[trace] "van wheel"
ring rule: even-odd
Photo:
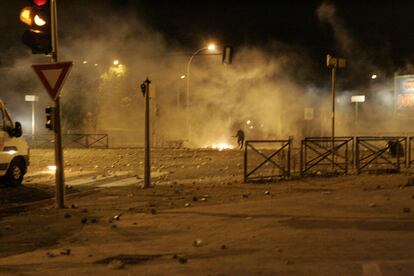
[[[26,170],[25,165],[23,161],[19,159],[13,159],[11,163],[5,176],[6,183],[11,186],[16,186],[21,185]]]

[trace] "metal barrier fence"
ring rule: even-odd
[[[245,142],[244,161],[244,182],[250,182],[257,181],[257,182],[269,180],[271,181],[285,177],[289,177],[291,169],[290,167],[290,163],[292,140],[249,140]],[[248,154],[250,151],[257,154],[253,155]]]
[[[406,168],[407,162],[407,148],[410,156],[411,149],[411,137],[407,139],[407,137],[395,136],[384,137],[378,136],[360,136],[356,138],[356,168],[358,174],[365,171],[380,170],[390,170],[393,172],[400,172],[401,165]],[[410,146],[407,145],[407,140],[410,141]],[[409,163],[411,163],[410,157],[409,158]]]
[[[335,137],[334,140],[330,137],[307,137],[301,141],[300,166],[300,175],[303,176],[306,174],[315,174],[325,172],[330,169],[330,172],[337,173],[348,173],[348,166],[351,164],[354,157],[349,158],[349,151],[353,152],[354,144],[354,137]]]
[[[413,148],[413,143],[414,137],[410,137],[406,138],[408,139],[408,147],[407,154],[408,152],[407,160],[407,164],[408,168],[411,168],[411,166],[414,161],[413,159],[412,161],[413,156],[412,152]]]
[[[62,134],[62,141],[63,147],[68,148],[108,148],[108,134]],[[54,136],[46,134],[47,135],[29,135],[25,136],[25,137],[31,148],[47,148],[54,147]]]

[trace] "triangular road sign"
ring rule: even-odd
[[[32,65],[32,67],[47,91],[53,100],[56,100],[62,87],[65,80],[72,66],[73,62],[60,62],[60,63]]]

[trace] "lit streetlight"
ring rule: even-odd
[[[192,61],[194,57],[202,51],[206,50],[210,51],[214,51],[216,49],[216,45],[214,44],[209,44],[209,45],[199,49],[193,53],[189,60],[187,64],[186,71],[187,72],[185,76],[183,77],[187,79],[186,92],[186,108],[188,136],[189,139],[190,133],[189,115],[190,99],[190,66]]]

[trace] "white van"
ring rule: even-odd
[[[22,130],[20,122],[13,123],[12,119],[3,102],[0,99],[0,176],[2,181],[8,185],[13,186],[19,185],[22,183],[24,175],[27,171],[27,168],[29,164],[29,147],[22,135]]]

